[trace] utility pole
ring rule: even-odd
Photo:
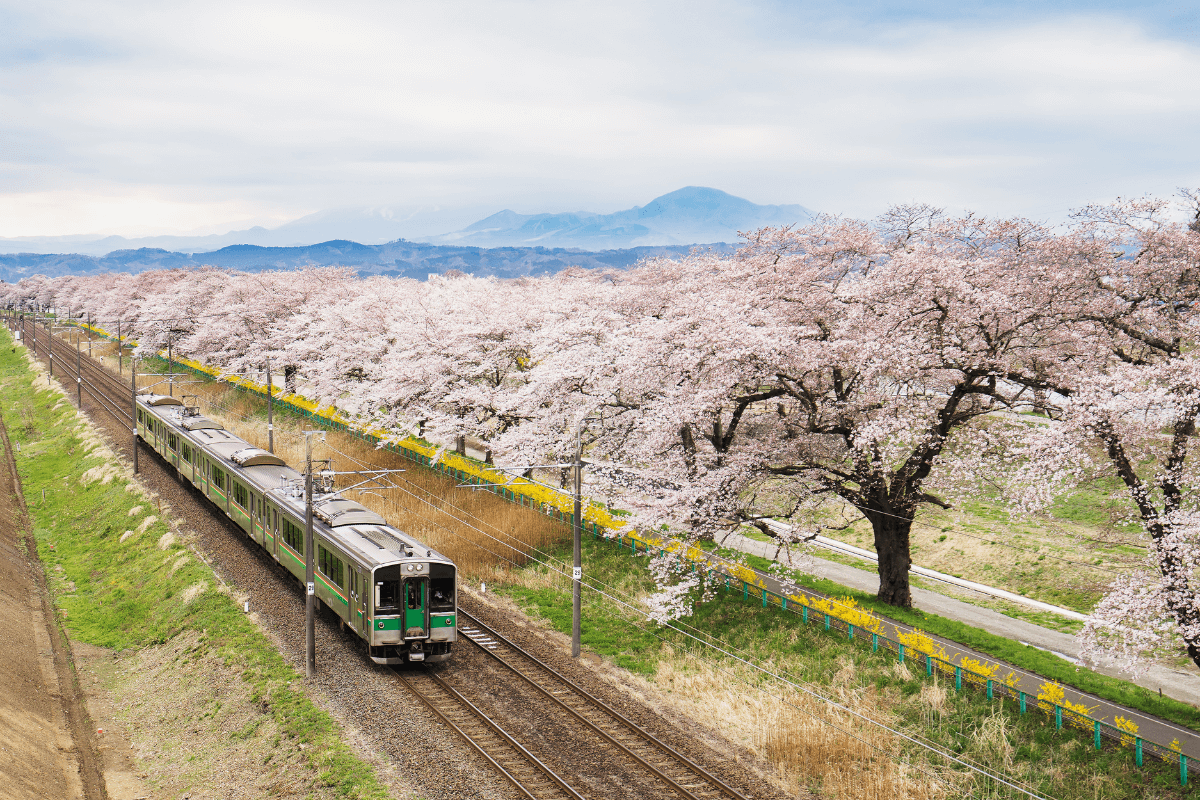
[[[136,363],[133,357],[131,357],[131,406],[132,434],[133,468],[134,474],[138,474],[139,470],[138,461],[137,411],[136,401],[137,391]]]
[[[82,410],[81,388],[82,384],[81,369],[81,340],[80,331],[76,331],[77,357],[77,404]]]
[[[168,336],[168,376],[169,396],[173,396],[173,380],[174,376],[173,371],[173,357],[172,352],[173,340]]]
[[[268,449],[273,454],[273,389],[270,359],[266,359],[266,370],[268,417]]]
[[[573,569],[572,656],[578,658],[581,653],[581,581],[582,575],[581,552],[581,521],[582,501],[581,494],[582,472],[581,423],[577,433],[577,444],[575,453],[574,474],[573,542]]]
[[[89,358],[93,357],[92,356],[92,345],[91,322],[91,317],[89,311],[87,319],[88,330],[89,344]]]
[[[122,350],[121,327],[121,322],[118,318],[117,325],[117,343],[118,369],[119,375],[122,374]]]
[[[320,434],[323,438],[323,431],[304,431],[306,456],[305,485],[306,508],[305,551],[306,594],[305,603],[306,679],[315,675],[315,632],[314,628],[315,606],[315,582],[313,556],[314,546],[313,521],[312,435]]]
[[[47,318],[48,342],[47,352],[48,356],[49,377],[53,379],[53,326],[49,318]]]

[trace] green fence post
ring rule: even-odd
[[[874,653],[878,651],[878,633],[872,633],[872,652]]]
[[[764,608],[767,607],[768,601],[767,597],[768,593],[765,587],[762,591],[762,604]]]
[[[829,632],[831,625],[831,621],[830,616],[827,612],[824,616],[824,620],[825,630]]]
[[[1020,714],[1023,715],[1025,714],[1027,709],[1026,704],[1026,694],[1024,691],[1020,691],[1019,694]]]
[[[1188,786],[1187,756],[1180,753],[1180,778],[1181,786]]]
[[[1101,723],[1098,721],[1094,721],[1094,739],[1095,749],[1099,750],[1102,748],[1101,741]]]
[[[904,661],[904,644],[898,644],[898,662],[902,664]]]
[[[783,610],[787,610],[788,606],[788,599],[786,596],[782,596],[782,606]]]
[[[993,680],[989,678],[987,681],[987,698],[991,701],[994,697],[993,684]]]
[[[1061,730],[1062,726],[1062,707],[1055,704],[1055,712],[1056,728]]]
[[[925,658],[926,664],[926,672],[927,676],[933,676],[933,668],[934,664],[932,656],[927,654]]]
[[[853,642],[854,636],[854,626],[852,623],[848,623],[848,640]]]
[[[1142,767],[1143,763],[1143,750],[1142,739],[1139,737],[1135,737],[1135,762],[1137,767]]]
[[[743,599],[746,600],[748,599],[748,583],[743,580]]]
[[[806,604],[803,608],[802,617],[804,624],[808,623],[809,612],[809,608]]]
[[[962,681],[962,673],[961,666],[955,665],[955,688],[956,692],[961,691]]]

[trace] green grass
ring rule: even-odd
[[[999,636],[961,622],[923,611],[900,609],[881,602],[872,594],[845,587],[832,581],[798,573],[792,574],[798,584],[831,597],[849,597],[868,610],[979,651],[1018,667],[1100,697],[1171,721],[1200,732],[1200,709],[1189,704],[1159,695],[1135,684],[1100,674],[1074,664],[1052,653]],[[739,554],[744,557],[748,566],[765,573],[771,574],[771,562],[753,555]]]
[[[8,332],[0,328],[0,410],[13,443],[22,446],[17,462],[39,550],[64,625],[73,640],[117,650],[137,649],[160,644],[185,631],[200,632],[200,644],[190,658],[216,658],[237,667],[250,688],[253,701],[263,704],[285,735],[306,745],[305,759],[318,774],[318,780],[341,797],[383,798],[388,796],[369,766],[356,757],[342,741],[340,728],[330,715],[316,707],[302,690],[303,680],[228,595],[215,591],[217,581],[211,570],[184,547],[158,541],[169,530],[161,519],[143,533],[121,544],[120,537],[156,508],[130,518],[131,508],[148,502],[127,491],[124,477],[83,485],[79,478],[89,469],[104,463],[102,457],[86,454],[84,431],[71,405],[47,389],[33,389],[24,358],[13,350]],[[188,602],[189,591],[205,588]]]
[[[893,711],[902,729],[923,735],[949,750],[992,764],[996,755],[981,751],[972,736],[992,715],[1002,715],[1013,748],[1013,772],[1047,796],[1071,800],[1095,798],[1193,797],[1193,789],[1178,786],[1178,766],[1147,758],[1143,769],[1134,767],[1132,751],[1109,744],[1096,753],[1086,732],[1055,730],[1053,722],[1040,713],[1020,715],[1011,700],[988,701],[984,693],[968,689],[948,697],[946,715],[932,718],[916,698],[926,680],[919,672],[910,680],[901,679],[891,667],[895,657],[871,652],[871,647],[845,642],[844,633],[826,633],[819,624],[804,626],[798,615],[773,607],[764,610],[758,600],[743,601],[740,589],[697,604],[686,624],[724,646],[743,650],[761,663],[770,663],[800,681],[829,689],[833,675],[852,662],[859,686],[871,685],[897,699]],[[584,596],[581,639],[583,646],[652,681],[660,661],[682,650],[701,651],[702,657],[720,663],[722,659],[671,628],[659,628],[629,612],[623,612],[599,594],[587,590]],[[1111,679],[1090,675],[1082,682],[1071,664],[1044,652],[977,631],[959,623],[915,612],[890,615],[997,655],[1043,673],[1056,673],[1074,684],[1096,682],[1088,689],[1104,688],[1118,700],[1133,699],[1143,709],[1194,727],[1200,724],[1200,711]],[[569,583],[535,565],[523,577],[495,587],[533,616],[545,619],[555,629],[565,634],[571,630]],[[584,539],[584,574],[613,587],[616,594],[629,599],[652,589],[645,556],[634,557],[607,542]],[[883,609],[869,594],[852,592],[826,581],[809,581],[811,588],[838,596],[850,595],[867,607]],[[907,752],[914,761],[922,756],[916,749]],[[570,558],[565,548],[558,556]]]

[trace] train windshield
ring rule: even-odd
[[[398,566],[380,568],[375,571],[375,582],[374,605],[376,614],[395,614],[400,612],[402,600],[402,576]]]
[[[431,612],[451,612],[455,610],[455,567],[451,565],[432,563],[430,567],[430,596],[429,603]]]

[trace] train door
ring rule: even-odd
[[[410,578],[405,580],[405,637],[419,637],[427,635],[426,617],[427,613],[428,582],[426,578]]]
[[[367,575],[355,566],[352,570],[353,592],[352,607],[352,625],[365,639],[369,632],[368,613],[365,588],[368,584]]]

